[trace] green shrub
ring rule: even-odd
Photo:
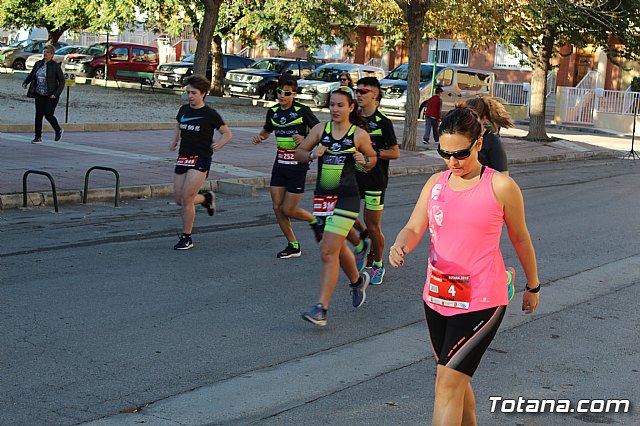
[[[634,77],[630,85],[631,90],[635,92],[640,92],[640,76],[635,76],[637,77]]]

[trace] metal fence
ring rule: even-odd
[[[584,124],[593,124],[594,109],[596,100],[596,89],[568,88],[565,93],[565,99],[564,108],[561,115],[563,122],[567,123]]]
[[[601,90],[603,91],[597,91],[597,101],[595,105],[596,111],[600,112],[625,115],[632,115],[636,112],[640,112],[640,92],[633,92],[629,90],[623,91]]]
[[[530,94],[529,85],[526,83],[512,83],[495,81],[494,86],[494,96],[504,99],[507,105],[526,106],[530,105]]]

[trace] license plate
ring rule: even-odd
[[[312,95],[306,94],[298,94],[297,97],[299,99],[305,99],[309,100],[312,99]]]
[[[230,89],[231,92],[243,92],[244,90],[244,88],[243,87],[235,86],[231,86]]]
[[[160,80],[165,81],[169,79],[168,76],[164,75],[157,75],[157,79]]]
[[[70,64],[66,64],[65,67],[65,69],[76,69],[76,65]]]

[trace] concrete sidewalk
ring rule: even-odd
[[[59,204],[81,202],[86,170],[94,166],[114,168],[120,173],[121,199],[134,198],[167,197],[173,194],[173,164],[176,154],[167,150],[173,131],[168,129],[142,130],[127,130],[126,124],[118,131],[86,131],[66,132],[60,142],[53,142],[53,134],[44,134],[43,145],[31,145],[32,134],[18,132],[22,129],[6,128],[13,133],[0,132],[0,147],[3,153],[3,169],[0,181],[0,209],[17,208],[22,206],[23,176],[27,170],[39,170],[51,174],[55,181]],[[230,123],[234,134],[232,142],[214,156],[214,163],[204,189],[230,193],[251,195],[256,189],[268,186],[275,150],[273,136],[263,144],[255,146],[250,143],[251,137],[260,130],[259,123]],[[620,156],[630,149],[631,142],[628,138],[601,134],[586,134],[565,129],[548,132],[564,140],[548,143],[527,142],[512,137],[527,134],[523,128],[504,130],[502,136],[510,164]],[[391,175],[431,173],[444,167],[443,162],[433,148],[428,149],[419,141],[416,151],[402,151],[400,159],[391,162]],[[90,175],[88,197],[89,201],[112,202],[114,198],[115,178],[113,173],[97,170]],[[53,206],[50,182],[43,176],[29,175],[27,185],[29,206]],[[397,137],[401,139],[404,123],[398,120],[395,124]],[[315,181],[316,165],[311,165],[309,180]],[[421,142],[423,128],[419,123],[418,137]]]

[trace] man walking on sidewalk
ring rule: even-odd
[[[427,102],[427,106],[425,112],[425,130],[423,138],[423,144],[429,144],[429,133],[433,131],[433,137],[436,145],[439,143],[439,123],[441,120],[441,115],[442,105],[441,94],[444,90],[440,87],[436,87],[435,91],[435,95],[430,98]]]

